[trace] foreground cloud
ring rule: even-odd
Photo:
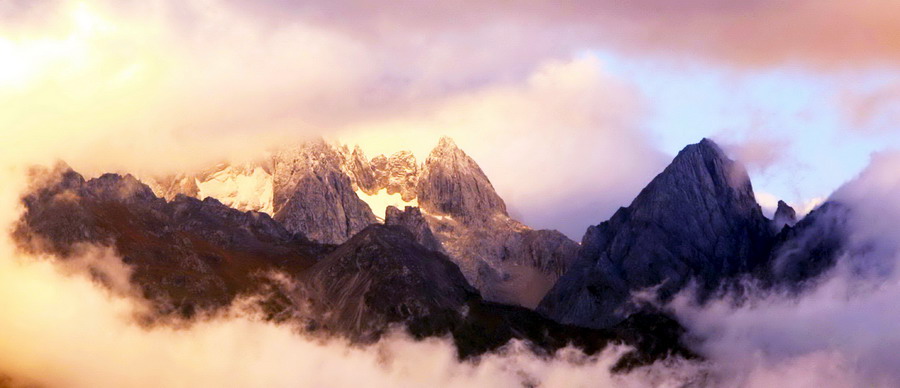
[[[837,266],[818,284],[800,295],[776,292],[752,296],[735,305],[734,300],[727,298],[699,307],[691,305],[687,298],[677,301],[674,306],[679,315],[692,332],[702,338],[701,352],[716,361],[715,378],[724,386],[762,387],[776,385],[812,387],[896,386],[900,381],[896,366],[900,364],[900,358],[894,350],[900,345],[895,325],[900,317],[897,307],[900,296],[900,274],[896,271],[900,256],[900,244],[895,225],[900,221],[900,202],[896,197],[900,184],[897,168],[900,164],[900,152],[879,154],[861,175],[838,190],[831,198],[852,207],[848,254],[840,258]]]
[[[13,386],[54,386],[77,387],[118,386],[140,387],[183,386],[349,387],[353,386],[390,387],[444,386],[448,387],[537,385],[550,387],[609,385],[622,386],[673,385],[694,379],[699,365],[675,363],[646,367],[624,375],[613,375],[608,371],[625,349],[612,349],[591,358],[572,348],[563,349],[553,357],[537,357],[522,344],[513,342],[497,353],[485,355],[474,361],[458,362],[455,347],[448,338],[417,341],[398,333],[369,346],[352,346],[340,340],[324,340],[304,335],[292,328],[267,322],[237,305],[229,312],[180,327],[139,325],[134,315],[146,311],[125,283],[110,290],[90,280],[85,268],[103,268],[105,274],[126,275],[120,258],[103,249],[89,249],[75,262],[61,263],[54,258],[29,256],[15,250],[8,234],[0,236],[0,304],[4,312],[0,317],[0,380]],[[0,191],[0,223],[7,231],[19,214],[18,195],[24,184],[23,175],[4,172],[0,176],[5,184]]]

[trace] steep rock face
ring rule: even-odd
[[[560,232],[553,230],[536,230],[528,229],[515,234],[505,245],[505,250],[501,260],[514,262],[518,265],[529,265],[545,273],[558,277],[562,276],[573,258],[577,255],[578,245]]]
[[[539,311],[558,321],[590,327],[604,327],[619,321],[637,308],[629,302],[632,292],[653,288],[653,294],[665,300],[692,282],[696,282],[701,295],[718,288],[723,280],[755,270],[766,262],[774,234],[755,200],[749,178],[743,168],[727,158],[719,147],[710,140],[705,139],[699,143],[684,148],[668,167],[651,182],[628,207],[618,210],[610,220],[589,228],[583,239],[579,259],[552,289],[540,304]]]
[[[377,189],[385,189],[388,194],[400,194],[403,201],[411,201],[417,197],[417,186],[419,175],[419,166],[414,155],[408,151],[397,151],[389,157],[380,155],[372,159],[371,164],[371,168],[375,177],[376,185]]]
[[[478,165],[448,138],[442,138],[426,160],[418,186],[419,202],[432,229],[447,251],[469,280],[488,300],[534,307],[561,274],[565,272],[577,253],[578,245],[557,231],[533,230],[509,217],[504,203]]]
[[[371,164],[360,147],[357,144],[352,151],[347,150],[346,146],[342,147],[342,152],[344,159],[342,166],[344,171],[348,176],[355,187],[364,192],[370,195],[377,193],[380,187]]]
[[[417,197],[417,187],[419,171],[415,157],[410,151],[400,151],[391,155],[387,162],[386,169],[383,173],[386,179],[385,186],[388,194],[392,194],[399,193],[404,201],[410,201]]]
[[[459,217],[462,222],[477,222],[487,220],[496,215],[507,216],[505,203],[496,193],[490,182],[475,161],[458,148],[451,139],[444,137],[426,159],[424,169],[418,183],[417,193],[420,206],[429,213]]]
[[[323,326],[330,331],[344,332],[363,337],[375,337],[391,323],[403,323],[416,330],[423,330],[430,333],[446,328],[447,322],[457,316],[459,310],[469,299],[477,297],[477,291],[469,285],[457,267],[443,255],[417,244],[409,231],[401,226],[372,225],[353,237],[314,266],[303,278],[304,294],[313,301],[314,316],[321,317],[313,326]]]
[[[77,259],[89,248],[86,244],[111,247],[131,272],[128,280],[138,286],[138,291],[162,314],[173,314],[189,317],[200,311],[228,306],[240,294],[266,292],[268,274],[275,271],[296,274],[313,265],[317,257],[324,255],[330,249],[312,244],[301,236],[292,234],[264,213],[241,212],[223,205],[214,199],[201,200],[179,195],[169,202],[155,196],[150,189],[131,176],[108,174],[86,181],[78,174],[66,168],[43,173],[47,178],[42,186],[23,198],[26,210],[14,232],[14,238],[22,248],[30,251],[55,254],[64,260]],[[109,263],[91,263],[91,270],[103,274]],[[273,306],[285,301],[284,296],[274,296],[266,302]]]
[[[797,219],[796,212],[793,208],[788,205],[783,201],[779,200],[776,211],[773,217],[773,223],[776,231],[780,231],[786,226],[793,226],[797,223]]]
[[[449,139],[444,137],[429,156],[427,163],[421,169],[412,153],[404,151],[367,160],[361,148],[336,147],[320,140],[305,143],[295,148],[286,148],[255,164],[233,166],[224,164],[194,175],[149,181],[156,192],[171,200],[178,193],[202,198],[213,197],[239,210],[263,211],[271,214],[289,230],[323,243],[341,243],[367,225],[375,222],[387,206],[422,206],[421,217],[430,231],[425,234],[417,216],[402,216],[387,223],[399,222],[410,228],[425,246],[448,253],[470,282],[478,287],[487,299],[534,307],[543,295],[572,261],[577,244],[554,231],[535,231],[508,217],[505,206],[478,165]],[[430,201],[420,204],[420,190]]]
[[[573,345],[592,355],[614,343],[626,344],[636,349],[622,357],[613,368],[617,370],[626,370],[669,357],[696,358],[681,342],[684,330],[677,322],[664,315],[654,313],[639,315],[609,330],[593,330],[557,324],[525,308],[485,302],[467,282],[457,267],[444,255],[415,243],[409,231],[398,226],[372,225],[339,247],[302,276],[298,298],[310,301],[307,328],[344,335],[356,341],[373,342],[393,324],[402,324],[413,337],[452,336],[461,359],[476,356],[504,345],[512,339],[525,340],[532,351],[548,356],[563,347]]]
[[[386,212],[385,225],[395,225],[404,227],[412,233],[418,243],[430,250],[444,252],[441,244],[434,235],[419,208],[407,206],[402,211],[393,206],[389,206]]]
[[[351,180],[341,169],[342,157],[336,150],[322,140],[306,142],[295,149],[286,149],[276,152],[273,158],[273,202],[274,218],[283,224],[287,230],[301,233],[316,241],[333,244],[341,243],[367,226],[376,222],[376,218],[366,203],[355,194]]]

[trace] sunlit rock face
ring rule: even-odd
[[[427,215],[426,219],[448,253],[455,260],[471,283],[477,287],[487,299],[534,307],[546,291],[569,266],[577,250],[577,244],[556,231],[543,230],[535,231],[509,217],[504,202],[497,194],[489,180],[474,160],[466,154],[450,138],[442,138],[426,159],[417,187],[419,205]]]
[[[710,140],[705,139],[699,143],[688,146],[679,153],[670,165],[639,194],[629,207],[618,210],[610,220],[589,228],[583,239],[579,259],[559,281],[540,304],[539,311],[558,321],[590,327],[604,327],[619,321],[638,308],[630,303],[632,293],[650,289],[654,295],[665,300],[695,281],[701,296],[720,287],[724,280],[755,271],[767,262],[774,233],[755,200],[749,178],[742,167],[726,157],[720,148]]]
[[[355,189],[363,192],[369,195],[373,195],[377,193],[380,186],[375,175],[372,165],[361,148],[357,144],[351,152],[346,146],[341,147],[341,153],[343,157],[342,169],[351,180]]]
[[[497,216],[508,217],[505,204],[495,191],[489,180],[474,160],[457,147],[451,139],[445,137],[441,139],[437,147],[433,149],[427,159],[418,185],[419,203],[426,212],[454,217],[464,222],[473,223],[488,221]]]
[[[410,201],[418,197],[417,184],[419,176],[419,168],[415,157],[410,151],[400,151],[393,154],[386,159],[379,159],[375,173],[377,181],[379,187],[386,189],[388,194],[400,194],[403,201]]]
[[[239,210],[269,213],[290,232],[300,233],[312,240],[332,244],[342,243],[370,224],[381,222],[409,227],[426,247],[447,253],[471,283],[489,300],[534,307],[574,259],[579,245],[556,231],[532,229],[509,217],[505,204],[477,163],[449,138],[443,137],[421,165],[409,151],[398,151],[389,156],[379,155],[369,160],[360,147],[337,146],[320,139],[282,148],[258,162],[238,165],[222,164],[201,173],[145,180],[157,195],[172,200],[178,193],[199,198],[211,197]],[[388,213],[391,206],[401,209],[411,206],[420,208],[416,217],[407,210],[395,212],[391,221]]]
[[[367,226],[376,222],[376,218],[367,204],[356,195],[351,179],[342,171],[343,158],[334,147],[321,140],[303,143],[298,147],[280,150],[273,156],[273,202],[274,218],[285,226],[289,231],[302,233],[315,241],[334,244],[343,242]]]
[[[258,211],[273,215],[273,188],[270,163],[262,162],[257,162],[237,164],[222,163],[214,167],[196,174],[180,174],[172,176],[142,179],[153,191],[159,197],[172,200],[179,194],[195,197],[199,199],[214,198],[226,205],[242,211]]]

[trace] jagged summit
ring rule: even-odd
[[[342,166],[345,172],[350,178],[356,188],[370,195],[377,193],[378,189],[378,184],[371,163],[360,146],[356,145],[351,152],[344,146],[342,150],[344,154],[344,162]],[[377,211],[377,209],[372,210]]]
[[[434,149],[459,149],[455,142],[451,137],[447,136],[442,136],[439,140],[437,145]]]
[[[773,236],[773,232],[755,199],[749,179],[744,168],[727,157],[713,141],[705,139],[698,143],[685,147],[662,172],[651,181],[628,207],[618,210],[610,220],[589,228],[583,239],[579,260],[559,281],[540,304],[540,311],[562,322],[597,327],[613,324],[628,314],[631,292],[655,287],[658,296],[664,299],[672,296],[692,281],[696,281],[701,291],[710,291],[719,286],[722,279],[751,271],[766,260]]]
[[[373,160],[373,165],[375,172],[378,187],[384,188],[389,195],[400,193],[402,201],[411,201],[417,197],[416,187],[418,182],[419,174],[419,167],[415,157],[410,151],[399,151],[394,153],[389,157],[380,156],[377,161]]]
[[[489,219],[497,214],[508,216],[506,206],[502,199],[498,196],[489,180],[475,161],[464,152],[448,137],[443,137],[427,158],[417,188],[420,206],[428,212],[460,217],[466,221],[479,221]]]
[[[793,226],[798,222],[797,218],[796,211],[790,206],[782,200],[779,200],[778,202],[776,211],[773,217],[773,223],[775,227],[776,231],[780,231],[784,226]]]
[[[314,240],[326,243],[341,243],[367,226],[376,222],[376,218],[367,204],[360,199],[353,189],[352,181],[342,168],[344,159],[337,149],[321,139],[301,143],[298,147],[280,150],[273,156],[273,200],[274,218],[292,232],[300,232]]]
[[[571,262],[577,250],[577,243],[553,231],[536,231],[508,217],[506,207],[479,166],[448,137],[441,138],[425,162],[421,165],[410,151],[401,151],[368,159],[361,146],[338,145],[320,138],[284,146],[257,163],[246,167],[224,164],[197,175],[184,175],[161,181],[148,180],[155,193],[170,200],[179,194],[200,198],[211,197],[240,210],[262,211],[271,215],[291,232],[298,232],[315,241],[332,244],[342,243],[367,226],[381,221],[375,217],[384,214],[384,223],[407,226],[427,248],[447,253],[461,268],[467,279],[488,299],[533,307]],[[513,285],[529,291],[505,290]],[[404,210],[407,206],[420,207],[413,210]],[[388,214],[388,206],[398,207]]]

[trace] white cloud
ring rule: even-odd
[[[422,161],[441,135],[448,135],[479,163],[501,196],[525,223],[536,227],[560,229],[578,241],[587,226],[607,219],[617,207],[627,204],[649,180],[665,166],[665,157],[653,148],[640,128],[641,99],[634,90],[606,72],[599,60],[588,57],[569,61],[549,61],[538,66],[524,82],[492,86],[446,98],[433,104],[421,113],[359,124],[351,127],[342,136],[344,141],[361,144],[369,155],[394,152],[398,146],[411,149]]]
[[[714,378],[720,385],[760,387],[775,385],[802,387],[898,386],[900,379],[896,367],[900,362],[896,350],[900,343],[895,323],[900,319],[900,272],[896,271],[900,255],[900,239],[896,227],[900,217],[900,202],[896,195],[900,186],[900,153],[880,154],[861,175],[838,190],[831,198],[851,206],[853,211],[849,220],[848,252],[818,286],[799,295],[775,293],[752,295],[738,307],[726,298],[702,307],[692,306],[686,298],[677,300],[674,305],[683,321],[693,334],[705,339],[700,350],[711,359]]]

